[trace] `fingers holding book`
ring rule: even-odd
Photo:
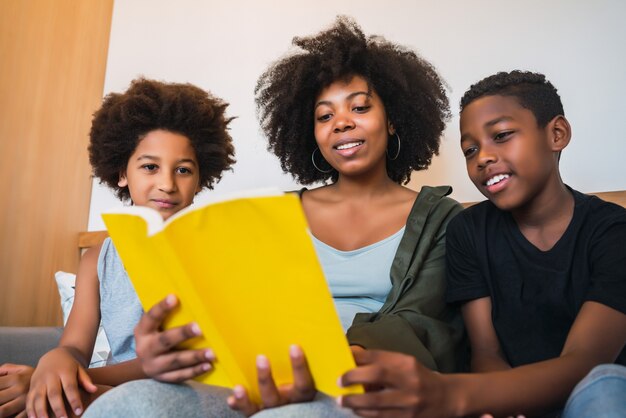
[[[211,370],[216,357],[211,349],[189,350],[179,350],[175,348],[180,344],[192,338],[199,336],[201,332],[197,324],[193,323],[163,331],[162,326],[165,319],[179,303],[174,295],[169,295],[150,309],[140,320],[135,329],[136,351],[144,372],[148,376],[160,381],[171,382],[181,382],[195,377]]]
[[[306,358],[301,348],[296,345],[292,345],[289,350],[293,374],[293,383],[286,384],[277,386],[272,374],[270,363],[266,356],[260,354],[257,358],[257,371],[259,391],[261,396],[261,405],[255,404],[249,397],[245,389],[241,386],[236,386],[233,390],[233,394],[228,400],[229,405],[234,409],[239,411],[248,416],[252,415],[260,409],[272,408],[292,403],[297,403],[311,401],[315,396],[317,392]]]

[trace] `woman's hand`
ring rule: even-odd
[[[97,387],[92,382],[85,369],[66,347],[58,347],[45,354],[40,360],[32,376],[26,402],[26,411],[29,417],[48,417],[48,406],[56,417],[67,417],[66,406],[69,406],[74,414],[79,415],[84,411],[81,389],[89,393],[96,393]]]
[[[252,415],[262,409],[276,407],[292,403],[297,403],[311,401],[315,396],[317,392],[313,378],[310,372],[307,360],[301,348],[297,344],[290,347],[289,352],[293,373],[293,383],[284,385],[277,387],[272,375],[269,361],[266,356],[260,355],[257,358],[257,370],[259,390],[261,397],[261,405],[258,405],[249,398],[245,389],[241,386],[236,386],[233,391],[233,395],[228,398],[228,402],[231,408],[239,411],[248,416]]]
[[[431,418],[456,416],[450,387],[446,384],[444,375],[432,371],[423,366],[412,356],[399,353],[371,350],[353,349],[353,354],[358,367],[345,373],[341,378],[341,385],[346,386],[357,384],[362,384],[367,390],[365,394],[346,395],[339,398],[339,405],[353,409],[360,416],[375,417],[427,417]]]
[[[168,314],[177,306],[178,302],[175,296],[169,295],[144,314],[135,328],[136,350],[137,355],[140,360],[143,372],[148,376],[164,382],[181,382],[195,377],[211,370],[216,357],[211,349],[191,350],[177,350],[176,347],[181,343],[189,339],[199,336],[201,332],[197,324],[193,323],[161,332],[161,327]]]
[[[19,365],[7,363],[0,366],[0,417],[11,416],[19,413],[25,410],[26,398],[30,384],[30,380],[34,370],[33,368],[25,365]]]

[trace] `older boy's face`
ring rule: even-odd
[[[479,98],[464,108],[460,118],[461,140],[461,147],[466,159],[466,164],[469,177],[480,192],[502,210],[513,210],[527,204],[544,191],[546,183],[554,174],[558,176],[558,168],[546,129],[539,127],[533,113],[519,105],[516,98],[496,95]]]

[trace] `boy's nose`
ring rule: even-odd
[[[477,161],[480,168],[484,168],[488,165],[497,161],[497,156],[495,152],[493,152],[493,150],[489,148],[481,148],[478,155]]]
[[[171,174],[162,174],[159,178],[158,188],[162,191],[168,193],[174,192],[176,189],[176,183],[173,175]]]

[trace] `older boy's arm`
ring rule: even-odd
[[[557,407],[563,404],[576,384],[596,365],[614,362],[626,343],[626,315],[607,306],[594,302],[585,302],[582,307],[573,325],[560,357],[545,361],[519,367],[506,371],[464,376],[460,376],[456,384],[461,386],[465,405],[464,414],[474,414],[488,411],[497,414],[535,413]]]
[[[487,412],[497,416],[538,413],[562,406],[573,388],[595,365],[613,362],[626,343],[626,314],[595,302],[585,302],[572,328],[560,357],[507,370],[472,374],[437,374],[423,367],[410,356],[388,352],[363,352],[354,354],[359,367],[345,374],[341,381],[345,385],[358,383],[382,387],[382,391],[369,392],[361,395],[347,395],[342,398],[341,404],[351,408],[364,415],[373,414],[384,410],[395,416],[392,412],[417,417],[472,416]]]
[[[485,297],[466,302],[461,309],[471,346],[471,368],[473,372],[485,372],[502,370],[506,370],[511,368],[502,351],[491,317],[492,306],[490,297]]]

